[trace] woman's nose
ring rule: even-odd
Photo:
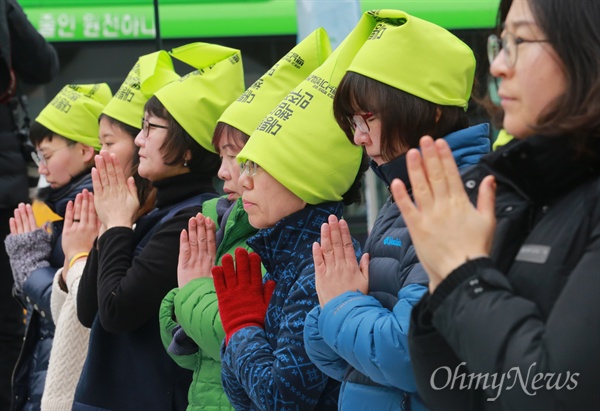
[[[510,69],[506,63],[506,58],[505,54],[506,52],[503,48],[494,59],[490,67],[490,74],[493,76],[498,78],[506,76],[507,71]]]
[[[242,172],[239,177],[238,180],[238,184],[242,187],[246,189],[252,189],[253,185],[253,181],[252,177],[248,176],[246,172]]]
[[[353,139],[355,144],[361,146],[367,145],[370,141],[370,137],[368,133],[365,133],[361,131],[357,128],[354,133],[354,137]]]
[[[42,175],[46,175],[48,170],[47,167],[47,166],[44,162],[40,162],[38,166],[38,173]]]
[[[218,178],[224,181],[230,180],[232,177],[227,167],[222,163],[219,169],[217,174]]]
[[[140,130],[136,136],[134,140],[134,144],[139,147],[143,147],[142,146],[145,141],[145,139],[143,135],[144,131],[142,130]]]

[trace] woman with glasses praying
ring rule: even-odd
[[[53,281],[67,261],[75,257],[62,247],[63,221],[49,222],[42,227],[38,227],[30,204],[20,204],[9,221],[11,234],[4,240],[15,281],[15,294],[22,302],[27,311],[27,330],[20,356],[13,375],[13,410],[50,409],[56,404],[49,401],[44,388],[57,320],[54,310],[52,293]],[[39,190],[38,197],[57,215],[64,218],[67,211],[67,206],[83,189],[92,190],[92,183],[90,175],[95,153],[99,150],[98,133],[98,118],[102,110],[111,97],[111,92],[107,84],[66,85],[41,112],[32,125],[29,138],[36,149],[31,155],[38,166],[39,174],[45,176],[49,186]]]
[[[156,208],[138,219],[140,206],[133,177],[126,179],[117,154],[102,152],[96,159],[96,167],[92,171],[96,213],[105,230],[100,234],[87,264],[92,266],[85,274],[79,289],[78,312],[80,321],[91,328],[89,350],[75,394],[73,410],[127,410],[131,409],[184,410],[188,405],[187,392],[193,373],[177,366],[162,348],[158,318],[161,300],[177,283],[177,266],[180,232],[186,227],[190,218],[202,210],[202,202],[216,196],[213,181],[219,165],[219,158],[210,142],[217,119],[224,109],[243,91],[243,72],[239,50],[206,43],[193,43],[170,51],[170,55],[195,68],[193,72],[169,82],[156,90],[132,122],[141,126],[135,140],[139,157],[138,174],[151,181],[156,190]],[[165,77],[172,76],[172,62],[168,60],[162,67]],[[154,73],[158,70],[142,69],[139,74]],[[152,79],[148,86],[156,86],[156,79]],[[218,92],[212,90],[217,85]]]
[[[397,203],[404,214],[418,255],[430,278],[429,291],[413,311],[409,343],[419,390],[432,409],[600,410],[600,309],[598,301],[600,288],[600,30],[600,3],[596,1],[540,0],[502,0],[500,4],[500,40],[494,35],[490,40],[490,73],[501,80],[498,92],[504,113],[503,126],[515,139],[482,159],[479,165],[460,176],[445,144],[425,137],[420,142],[421,154],[415,149],[406,155],[416,208],[401,182],[393,182],[392,189]],[[457,384],[449,384],[449,373]]]
[[[279,101],[272,103],[270,112],[262,119],[237,157],[241,171],[239,180],[242,190],[242,203],[250,224],[259,231],[246,242],[255,252],[250,254],[243,248],[235,249],[235,256],[226,254],[212,272],[225,339],[221,347],[222,384],[229,401],[236,410],[336,410],[340,383],[329,378],[307,357],[303,339],[304,321],[308,312],[318,304],[311,251],[313,243],[318,240],[320,225],[332,214],[342,217],[345,204],[351,204],[360,200],[360,185],[366,162],[361,149],[349,143],[331,115],[333,93],[350,57],[355,51],[355,43],[348,41],[336,49],[325,61]],[[350,239],[350,248],[359,250],[358,243]],[[261,260],[266,272],[263,278],[261,271]],[[286,57],[296,65],[298,61]]]
[[[408,327],[411,309],[426,291],[428,278],[417,257],[403,217],[390,196],[381,209],[366,242],[360,265],[345,249],[350,237],[347,223],[332,216],[321,229],[321,243],[315,245],[313,252],[316,275],[316,284],[320,305],[311,311],[306,320],[305,339],[309,356],[326,374],[342,382],[339,410],[371,410],[374,405],[381,410],[423,410],[425,406],[417,392],[408,351]],[[466,112],[475,73],[475,59],[469,47],[445,29],[398,10],[382,10],[366,13],[356,27],[370,34],[350,65],[335,94],[333,114],[349,140],[363,149],[370,158],[371,168],[388,188],[393,179],[399,178],[407,182],[406,152],[417,145],[420,137],[426,134],[447,141],[461,168],[466,168],[476,163],[482,155],[489,152],[488,124],[469,127]]]

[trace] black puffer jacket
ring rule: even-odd
[[[36,30],[28,20],[20,5],[14,0],[0,0],[0,96],[9,86],[11,75],[10,66],[17,80],[21,80],[29,84],[43,84],[48,82],[58,73],[59,65],[58,58],[55,50]],[[0,209],[12,209],[20,202],[28,202],[27,178],[24,159],[21,150],[21,144],[15,132],[15,126],[11,112],[11,104],[14,104],[14,98],[12,102],[0,102]]]
[[[463,176],[469,195],[475,201],[479,184],[485,175],[493,173],[497,182],[496,214],[497,226],[490,258],[473,260],[462,265],[440,284],[433,295],[426,294],[413,310],[409,343],[418,388],[430,409],[492,410],[501,409],[526,410],[600,410],[600,225],[600,164],[587,164],[574,160],[567,138],[536,137],[515,141],[482,159],[481,163]],[[594,150],[600,152],[600,143]]]

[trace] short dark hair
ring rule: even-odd
[[[130,174],[133,176],[136,186],[141,209],[137,216],[142,216],[154,208],[155,202],[155,189],[150,181],[140,176],[137,171],[139,164],[139,149],[136,145],[135,148]],[[129,135],[134,140],[139,132],[140,128],[135,127],[114,118],[106,114],[102,113],[99,118],[99,121],[105,119],[114,127],[118,128]]]
[[[29,139],[34,147],[38,147],[46,138],[50,143],[54,137],[57,137],[65,140],[66,144],[71,146],[77,144],[77,142],[55,133],[51,130],[37,121],[32,121],[29,132]]]
[[[357,112],[371,112],[381,120],[381,153],[384,160],[389,161],[394,159],[399,151],[417,147],[422,136],[429,135],[435,139],[443,137],[452,132],[468,127],[468,118],[463,108],[456,106],[442,106],[428,101],[396,88],[360,74],[352,72],[347,72],[342,79],[337,89],[333,103],[334,117],[351,142],[355,140],[349,119]],[[436,122],[439,109],[440,117]]]
[[[214,132],[212,140],[212,144],[216,151],[220,154],[220,148],[221,139],[225,136],[232,140],[236,143],[237,147],[241,149],[246,144],[250,137],[249,135],[238,129],[226,123],[222,122],[218,122]]]
[[[160,149],[163,155],[163,160],[166,165],[173,165],[184,162],[184,157],[187,150],[191,151],[191,159],[187,162],[190,172],[198,174],[202,176],[211,178],[215,176],[220,166],[220,156],[204,148],[195,140],[191,136],[174,118],[156,96],[152,96],[145,105],[145,111],[156,117],[166,120],[168,124],[168,135]],[[190,115],[201,115],[201,113],[190,113]]]
[[[544,33],[546,38],[558,56],[566,81],[566,86],[564,94],[551,103],[541,114],[534,130],[541,135],[556,136],[560,135],[568,136],[577,151],[584,157],[595,157],[594,162],[598,160],[598,152],[589,149],[590,145],[597,145],[600,138],[600,46],[600,1],[580,1],[575,7],[572,2],[564,0],[528,0],[529,6],[536,22]],[[502,0],[499,6],[498,27],[501,27],[512,4],[512,0]]]

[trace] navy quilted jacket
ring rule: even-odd
[[[330,214],[342,217],[343,205],[339,201],[317,205],[312,205],[279,221],[273,228],[262,230],[248,240],[248,244],[259,254],[267,271],[263,281],[274,280],[277,284],[269,305],[265,320],[265,329],[254,326],[244,328],[236,332],[222,351],[222,378],[225,391],[236,410],[336,410],[340,383],[327,377],[309,359],[304,347],[303,334],[305,319],[308,312],[319,303],[315,288],[314,265],[312,257],[312,243],[320,239],[320,228]],[[360,252],[356,241],[355,249]]]

